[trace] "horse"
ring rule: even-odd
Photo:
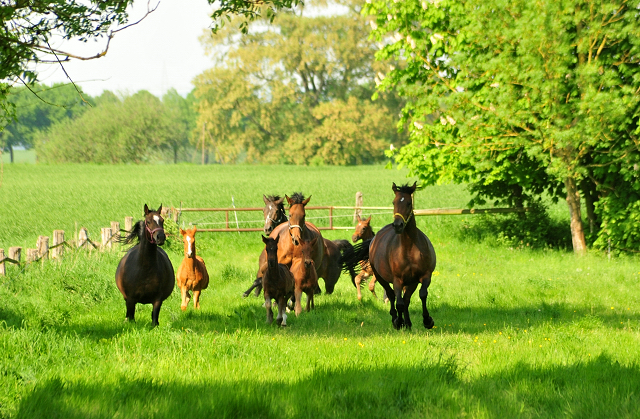
[[[267,268],[262,279],[262,284],[264,291],[265,304],[267,319],[267,323],[273,323],[272,300],[275,299],[278,305],[278,315],[276,321],[279,326],[286,326],[286,309],[287,301],[294,295],[294,277],[287,266],[278,263],[277,253],[279,237],[273,238],[262,236],[262,240],[265,244],[265,249],[267,256]]]
[[[357,297],[360,302],[362,298],[361,289],[360,290],[362,279],[370,278],[368,287],[373,296],[377,298],[375,291],[376,278],[371,268],[369,263],[362,261],[360,267],[360,271],[355,277],[354,282],[357,292]],[[370,224],[372,217],[370,216],[366,219],[361,218],[359,214],[357,214],[357,219],[358,223],[352,236],[352,241],[355,243],[360,240],[367,241],[373,239],[375,233],[371,227]],[[383,298],[385,303],[389,300],[385,294]]]
[[[209,284],[209,275],[203,258],[196,255],[195,235],[198,228],[194,226],[191,230],[184,230],[180,228],[180,233],[183,237],[184,247],[184,257],[178,270],[177,277],[178,285],[181,291],[182,302],[181,309],[186,310],[191,297],[189,291],[193,291],[194,303],[194,309],[200,309],[200,295],[202,290],[207,288]]]
[[[133,228],[121,241],[128,244],[132,243],[137,237],[138,243],[131,248],[120,261],[115,274],[116,284],[126,301],[126,321],[135,321],[135,308],[137,303],[144,304],[152,304],[152,324],[157,327],[160,309],[164,300],[170,296],[175,285],[175,277],[173,267],[165,251],[158,246],[163,245],[166,239],[163,226],[164,220],[160,214],[162,209],[161,204],[157,211],[150,210],[145,203],[144,207],[145,219],[137,222]]]
[[[263,199],[265,206],[263,210],[263,214],[265,219],[264,232],[267,236],[272,232],[274,228],[288,220],[286,214],[283,203],[285,198],[277,195],[271,195],[269,196],[263,195]]]
[[[309,312],[311,308],[315,309],[314,298],[314,292],[318,285],[318,279],[312,255],[318,240],[316,236],[313,240],[309,241],[300,240],[298,245],[294,249],[294,254],[292,264],[290,270],[294,279],[295,313],[297,317],[302,312],[301,299],[302,291],[307,295],[307,300],[306,311]]]
[[[427,309],[428,288],[436,265],[436,256],[435,251],[428,237],[421,231],[417,227],[413,210],[413,201],[412,196],[417,188],[417,182],[413,186],[403,185],[398,188],[394,182],[392,188],[395,195],[393,203],[394,207],[394,222],[382,228],[372,240],[363,242],[361,246],[356,246],[353,255],[349,255],[345,264],[352,272],[356,263],[363,260],[368,260],[375,276],[386,292],[388,296],[394,296],[390,301],[390,312],[393,326],[397,329],[412,327],[408,309],[411,297],[420,282],[421,286],[419,295],[422,302],[423,324],[425,328],[430,329],[434,327],[434,321]]]
[[[271,238],[279,237],[278,250],[278,262],[290,267],[293,259],[293,248],[299,244],[300,240],[310,241],[317,237],[323,237],[315,225],[305,220],[306,213],[304,208],[312,197],[305,198],[301,193],[294,193],[291,198],[285,194],[285,198],[289,204],[289,222],[278,225],[270,234]],[[328,261],[323,264],[323,260],[325,256],[325,239],[316,241],[312,254],[318,276],[325,279],[326,292],[330,295],[333,291],[340,274],[341,269],[333,269],[336,262],[331,263]],[[255,295],[258,296],[262,288],[261,283],[266,267],[266,252],[263,250],[259,258],[259,269],[252,286],[242,294],[245,298],[255,288]],[[335,257],[340,257],[339,252]],[[337,266],[342,266],[340,261]]]

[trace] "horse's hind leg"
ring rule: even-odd
[[[371,278],[368,285],[368,288],[374,297],[377,299],[377,296],[375,290],[376,277],[375,276],[371,274],[370,276]]]
[[[260,295],[259,294],[261,290],[261,282],[262,282],[261,278],[256,278],[252,284],[242,295],[243,297],[247,297],[251,292],[254,288],[259,288],[256,292],[256,297]]]
[[[181,287],[181,291],[182,301],[181,306],[182,312],[186,310],[191,297],[189,292],[185,285]]]
[[[153,303],[152,316],[152,322],[153,326],[159,326],[159,315],[160,309],[162,305],[162,301],[157,301]]]
[[[433,318],[429,314],[427,309],[428,285],[430,281],[425,284],[424,281],[420,288],[419,295],[422,303],[423,319],[423,323],[424,327],[428,329],[432,329],[435,325]]]
[[[361,283],[364,277],[364,272],[361,271],[355,278],[354,280],[357,292],[357,297],[360,302],[362,298],[361,290],[360,287],[361,287]]]
[[[196,309],[200,309],[200,301],[201,290],[195,290],[193,291],[194,307]]]
[[[269,325],[273,322],[273,315],[272,308],[271,297],[267,295],[266,291],[264,295],[265,300],[264,307],[265,305],[266,313],[266,321]]]
[[[136,302],[131,300],[125,300],[126,306],[126,320],[124,321],[135,321],[135,310]]]

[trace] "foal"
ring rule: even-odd
[[[310,241],[300,240],[298,245],[294,247],[292,264],[290,270],[293,275],[295,284],[294,296],[295,298],[295,313],[297,317],[302,312],[301,302],[301,296],[303,291],[307,296],[307,300],[306,311],[309,312],[311,308],[315,309],[314,298],[314,292],[318,286],[318,279],[313,258],[313,254],[318,237]]]
[[[206,289],[209,283],[209,276],[204,262],[202,257],[196,255],[195,236],[197,229],[194,225],[193,229],[187,230],[180,229],[180,233],[183,237],[184,247],[184,258],[178,270],[177,279],[178,284],[181,290],[182,299],[181,310],[186,310],[191,297],[189,290],[193,291],[194,301],[194,308],[199,309],[201,304],[199,302],[201,290]]]
[[[286,305],[288,300],[293,296],[294,288],[294,280],[293,276],[286,265],[280,264],[279,265],[277,255],[279,236],[272,238],[263,236],[262,240],[265,244],[265,248],[267,256],[267,268],[262,279],[262,286],[264,290],[265,305],[267,317],[267,323],[273,323],[272,299],[275,299],[278,305],[278,315],[276,321],[279,326],[286,326]]]
[[[368,262],[363,261],[361,264],[361,270],[355,278],[354,281],[357,291],[357,297],[359,301],[363,298],[362,297],[360,286],[362,281],[367,278],[370,278],[368,287],[373,296],[377,298],[375,291],[376,278],[370,265]],[[351,239],[354,243],[360,240],[364,241],[373,239],[375,234],[370,225],[371,219],[371,215],[366,219],[362,219],[359,214],[357,216],[358,223]],[[383,299],[385,303],[389,301],[385,292]]]

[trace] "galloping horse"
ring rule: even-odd
[[[277,254],[279,237],[273,238],[269,238],[262,236],[262,240],[265,244],[265,249],[267,256],[267,269],[262,280],[264,291],[265,305],[267,317],[267,323],[273,323],[273,318],[272,305],[271,300],[275,299],[278,305],[278,315],[276,321],[279,326],[286,326],[286,305],[288,300],[293,296],[294,290],[294,279],[292,274],[287,266],[277,262]]]
[[[284,199],[277,195],[273,195],[267,196],[263,195],[263,200],[265,204],[263,211],[264,218],[265,218],[264,232],[267,236],[272,232],[275,227],[287,221],[287,218],[283,203]]]
[[[312,257],[313,250],[319,237],[315,237],[313,240],[309,241],[300,240],[297,246],[295,246],[292,264],[290,270],[294,279],[295,313],[297,317],[302,312],[301,299],[302,291],[307,295],[307,300],[306,311],[309,312],[311,308],[315,309],[314,298],[314,292],[318,285],[318,278]]]
[[[362,299],[362,296],[360,287],[363,279],[370,278],[368,287],[373,296],[377,298],[375,291],[376,278],[368,262],[363,261],[361,264],[361,269],[353,281],[356,288],[358,301]],[[370,225],[372,217],[370,216],[366,219],[361,218],[360,215],[357,215],[358,224],[356,226],[354,234],[352,236],[352,240],[355,244],[359,240],[367,241],[372,239],[376,235]],[[383,299],[386,303],[388,300],[385,293]]]
[[[191,296],[188,291],[193,291],[194,303],[194,308],[199,309],[201,304],[199,302],[201,290],[206,289],[209,283],[209,276],[203,258],[196,255],[195,235],[198,228],[194,226],[191,230],[184,230],[180,228],[180,233],[183,237],[184,247],[184,257],[178,270],[177,277],[178,285],[181,290],[182,303],[180,308],[184,311],[186,310]]]
[[[172,264],[164,250],[158,247],[165,243],[166,238],[163,227],[164,219],[160,216],[162,205],[157,211],[151,210],[144,204],[145,219],[137,222],[133,228],[122,241],[128,244],[132,243],[134,239],[138,238],[138,243],[130,249],[120,261],[115,274],[116,283],[126,302],[126,319],[134,322],[136,303],[153,304],[152,317],[152,322],[154,326],[158,325],[159,312],[163,301],[172,293],[175,283],[175,278]]]

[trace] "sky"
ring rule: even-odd
[[[64,64],[64,68],[74,82],[82,88],[84,92],[92,96],[99,96],[105,89],[116,93],[131,94],[144,89],[159,97],[171,88],[175,88],[183,97],[193,89],[192,81],[194,77],[213,66],[211,59],[204,54],[204,50],[198,39],[210,26],[212,8],[206,0],[161,0],[156,10],[147,16],[143,21],[116,34],[112,40],[107,55],[101,58],[87,61],[73,60]],[[102,51],[107,41],[102,39],[97,42],[89,41],[85,44],[78,42],[57,42],[51,46],[78,55],[89,56]],[[48,85],[59,82],[70,82],[58,64],[40,64],[36,67],[39,81]],[[130,13],[129,23],[136,21],[144,15],[147,9],[147,2],[143,0],[136,0]],[[151,7],[158,4],[158,0],[151,0]]]

